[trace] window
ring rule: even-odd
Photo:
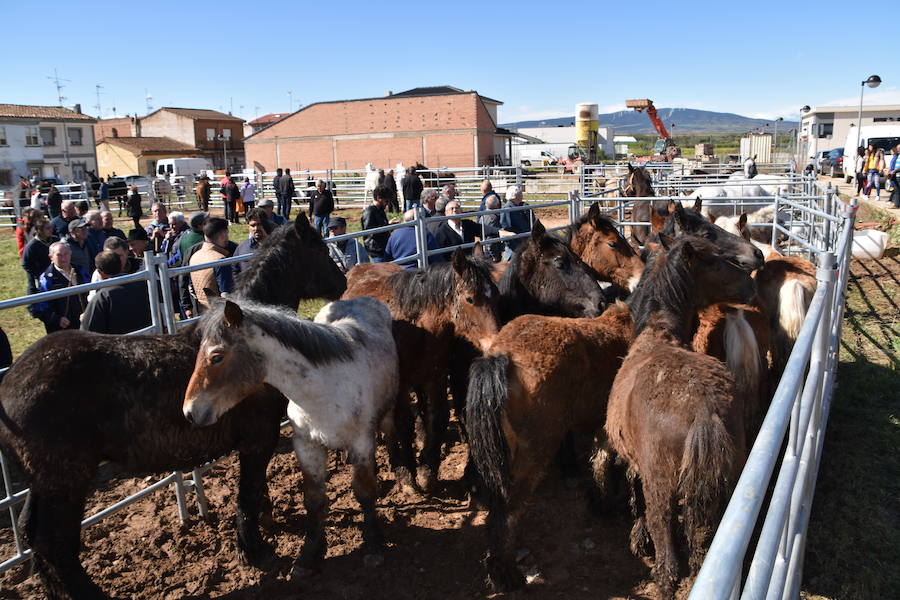
[[[26,127],[26,146],[40,146],[40,140],[38,127],[34,126]]]
[[[8,143],[5,126],[0,126],[0,146],[6,146],[9,144]]]
[[[223,129],[222,132],[223,138],[226,140],[230,140],[231,138],[232,133],[231,129]]]
[[[216,136],[214,128],[207,128],[206,131],[206,137],[207,141],[214,141]]]
[[[12,173],[11,169],[5,168],[0,168],[0,186],[12,186]]]
[[[818,136],[820,139],[829,138],[833,135],[833,123],[819,123],[819,132]]]
[[[73,162],[72,166],[73,180],[77,182],[85,181],[86,163]]]
[[[69,141],[70,145],[75,146],[81,146],[83,142],[83,130],[80,128],[68,128]]]
[[[43,146],[56,146],[56,132],[55,128],[41,127],[40,130],[40,135],[42,142]]]

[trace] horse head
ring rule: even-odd
[[[699,212],[699,200],[694,209],[685,209],[680,202],[673,202],[670,206],[670,214],[661,233],[665,234],[673,238],[677,238],[687,235],[701,237],[716,245],[724,255],[728,256],[745,270],[750,272],[761,267],[764,263],[764,258],[762,252],[749,242],[738,235],[731,233],[703,218]]]
[[[194,368],[183,401],[183,414],[193,425],[204,426],[212,425],[225,413],[246,398],[263,389],[266,367],[246,341],[248,327],[245,323],[244,313],[238,304],[230,300],[214,302],[210,309],[199,321],[201,341]]]
[[[525,292],[534,306],[528,310],[535,313],[569,317],[597,317],[605,308],[605,299],[593,272],[572,250],[563,240],[548,234],[540,221],[536,219],[529,238],[519,247],[509,267],[501,280],[501,291],[506,292],[518,287]]]
[[[569,231],[568,241],[573,251],[590,267],[595,271],[601,280],[611,282],[623,288],[633,291],[644,269],[644,263],[632,247],[617,229],[613,221],[602,214],[598,203],[593,203],[587,214],[579,219]]]
[[[452,316],[456,335],[468,339],[480,348],[485,349],[499,329],[498,306],[500,294],[491,274],[491,267],[489,263],[475,256],[469,257],[460,249],[456,249],[451,256],[451,265],[455,275]]]
[[[628,174],[626,177],[626,184],[622,191],[625,197],[646,197],[655,196],[652,186],[652,181],[649,174],[644,166],[634,167],[628,162]]]

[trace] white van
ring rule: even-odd
[[[886,160],[889,160],[890,149],[897,146],[900,141],[900,125],[871,125],[861,127],[859,133],[859,139],[857,139],[857,127],[851,127],[848,132],[844,147],[843,174],[846,182],[851,183],[855,176],[855,166],[858,146],[865,148],[870,144],[885,151]]]
[[[157,178],[166,178],[190,176],[212,168],[210,161],[204,158],[170,158],[157,161],[156,166]]]

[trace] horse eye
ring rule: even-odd
[[[465,299],[466,302],[470,304],[474,304],[474,301],[472,297],[470,296],[466,296]]]
[[[220,354],[214,354],[210,359],[210,363],[213,364],[218,364],[222,362],[224,358],[224,355]]]
[[[607,242],[608,246],[611,248],[615,249],[616,247],[616,243],[614,242]]]

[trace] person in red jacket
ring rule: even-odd
[[[15,231],[19,257],[22,258],[24,250],[30,240],[34,238],[36,231],[40,224],[44,220],[42,211],[29,208],[22,213],[22,217],[20,218]]]

